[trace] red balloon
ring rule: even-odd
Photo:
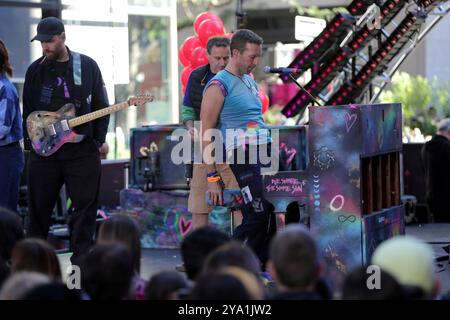
[[[260,90],[259,92],[258,90],[258,95],[261,101],[262,105],[262,113],[264,114],[267,110],[269,106],[269,97],[266,95]]]
[[[190,66],[185,67],[181,74],[181,81],[183,86],[186,86],[188,82],[189,78],[190,75],[193,70],[192,66],[188,65]]]
[[[200,47],[201,45],[199,38],[200,37],[195,36],[191,36],[187,38],[186,38],[182,45],[183,53],[185,58],[190,59],[192,52],[195,48]]]
[[[179,60],[181,64],[185,67],[189,65],[189,60],[184,56],[183,47],[183,46],[179,49],[178,56]]]
[[[201,45],[205,47],[209,38],[215,36],[224,35],[224,30],[223,25],[221,21],[213,20],[209,19],[202,22],[199,27],[198,32],[198,36],[200,40]]]
[[[200,66],[208,64],[208,61],[206,53],[207,53],[206,49],[202,47],[197,47],[197,48],[193,50],[190,59],[191,65],[194,69]]]
[[[193,23],[195,33],[198,34],[199,34],[198,30],[201,23],[206,20],[210,19],[215,20],[222,22],[222,21],[219,16],[216,15],[210,12],[203,12],[199,14],[194,21],[194,25]]]

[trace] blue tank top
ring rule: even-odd
[[[221,70],[206,86],[205,91],[210,85],[215,84],[219,86],[224,96],[224,103],[219,118],[218,126],[224,139],[224,143],[227,151],[237,148],[244,144],[251,144],[255,145],[266,144],[270,142],[269,132],[264,122],[262,115],[262,104],[258,94],[257,84],[250,76],[246,74],[241,77],[235,75],[225,70]]]

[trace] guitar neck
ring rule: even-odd
[[[126,108],[130,106],[128,102],[124,102],[105,108],[101,109],[97,111],[86,114],[72,119],[68,121],[71,128],[74,127],[78,126],[91,121],[110,114]]]

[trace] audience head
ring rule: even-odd
[[[303,225],[297,224],[289,224],[282,232],[277,233],[270,246],[270,260],[268,264],[269,270],[276,282],[280,291],[314,291],[318,280],[321,274],[321,263],[320,265],[316,244],[309,232]]]
[[[442,119],[437,125],[437,132],[438,134],[446,136],[449,140],[450,138],[450,118],[444,118],[446,119]]]
[[[44,240],[35,238],[27,238],[18,242],[13,249],[11,263],[11,271],[14,273],[20,271],[36,271],[45,274],[54,280],[61,281],[62,277],[59,261],[53,247]]]
[[[244,286],[246,290],[250,297],[250,300],[261,300],[265,298],[264,286],[259,275],[254,274],[252,271],[242,268],[238,266],[229,266],[221,269],[220,273],[231,275],[237,278]]]
[[[24,295],[23,300],[50,301],[58,300],[71,301],[77,301],[82,300],[82,296],[79,290],[69,289],[66,284],[53,282],[39,285],[30,290]]]
[[[9,267],[8,266],[4,260],[0,256],[0,288],[1,288],[6,279],[9,277],[10,273]]]
[[[24,232],[21,221],[20,217],[16,213],[5,208],[0,207],[0,257],[6,262],[4,263],[9,263],[11,258],[11,253],[13,248],[17,242],[24,238]]]
[[[181,244],[181,255],[186,269],[186,273],[189,279],[194,280],[201,271],[204,263],[207,257],[212,251],[230,240],[229,236],[222,232],[210,226],[206,226],[195,230],[188,234]]]
[[[418,239],[411,236],[398,236],[385,241],[378,246],[372,256],[372,264],[378,266],[383,270],[387,272],[397,280],[401,285],[409,287],[415,287],[421,289],[424,295],[423,298],[434,298],[438,293],[439,285],[434,276],[434,264],[433,249],[429,245]]]
[[[190,299],[197,300],[259,300],[264,299],[264,293],[262,284],[255,275],[243,269],[236,267],[230,267],[222,269],[218,272],[206,272],[199,276],[191,292]]]
[[[131,216],[120,214],[118,215],[114,215],[101,223],[97,239],[97,243],[100,244],[113,241],[114,242],[122,242],[128,249],[132,256],[134,272],[138,274],[140,273],[141,250],[140,235],[140,230],[136,221]]]
[[[46,275],[38,272],[24,271],[13,274],[7,279],[0,291],[0,300],[23,300],[28,293],[37,286],[50,283],[53,281]]]
[[[11,77],[13,76],[13,69],[10,62],[9,57],[8,50],[6,46],[2,40],[0,38],[0,74],[5,73]]]
[[[190,285],[187,279],[181,274],[177,272],[173,271],[163,271],[152,276],[145,288],[145,300],[175,300],[179,299],[179,292],[183,290],[183,291],[187,291],[189,289]]]
[[[259,260],[250,248],[239,243],[234,241],[232,241],[217,248],[207,256],[203,269],[206,272],[212,271],[210,272],[218,271],[221,269],[232,266],[239,267],[252,273],[258,277],[260,272],[260,267]]]
[[[373,274],[368,271],[367,267],[358,267],[350,272],[344,279],[342,294],[342,299],[347,300],[401,300],[405,298],[403,288],[397,281],[397,280],[388,273],[380,269],[379,288],[369,288],[370,281],[369,277]]]
[[[92,300],[121,300],[128,296],[130,291],[131,281],[134,275],[131,255],[126,246],[118,242],[108,242],[110,243],[99,244],[94,247],[85,258],[81,276],[81,281],[82,287]]]

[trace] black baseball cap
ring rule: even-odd
[[[37,40],[43,42],[50,41],[54,35],[58,35],[65,31],[64,26],[61,20],[55,17],[49,17],[42,19],[39,23],[37,27],[37,35],[30,40],[32,41]]]

